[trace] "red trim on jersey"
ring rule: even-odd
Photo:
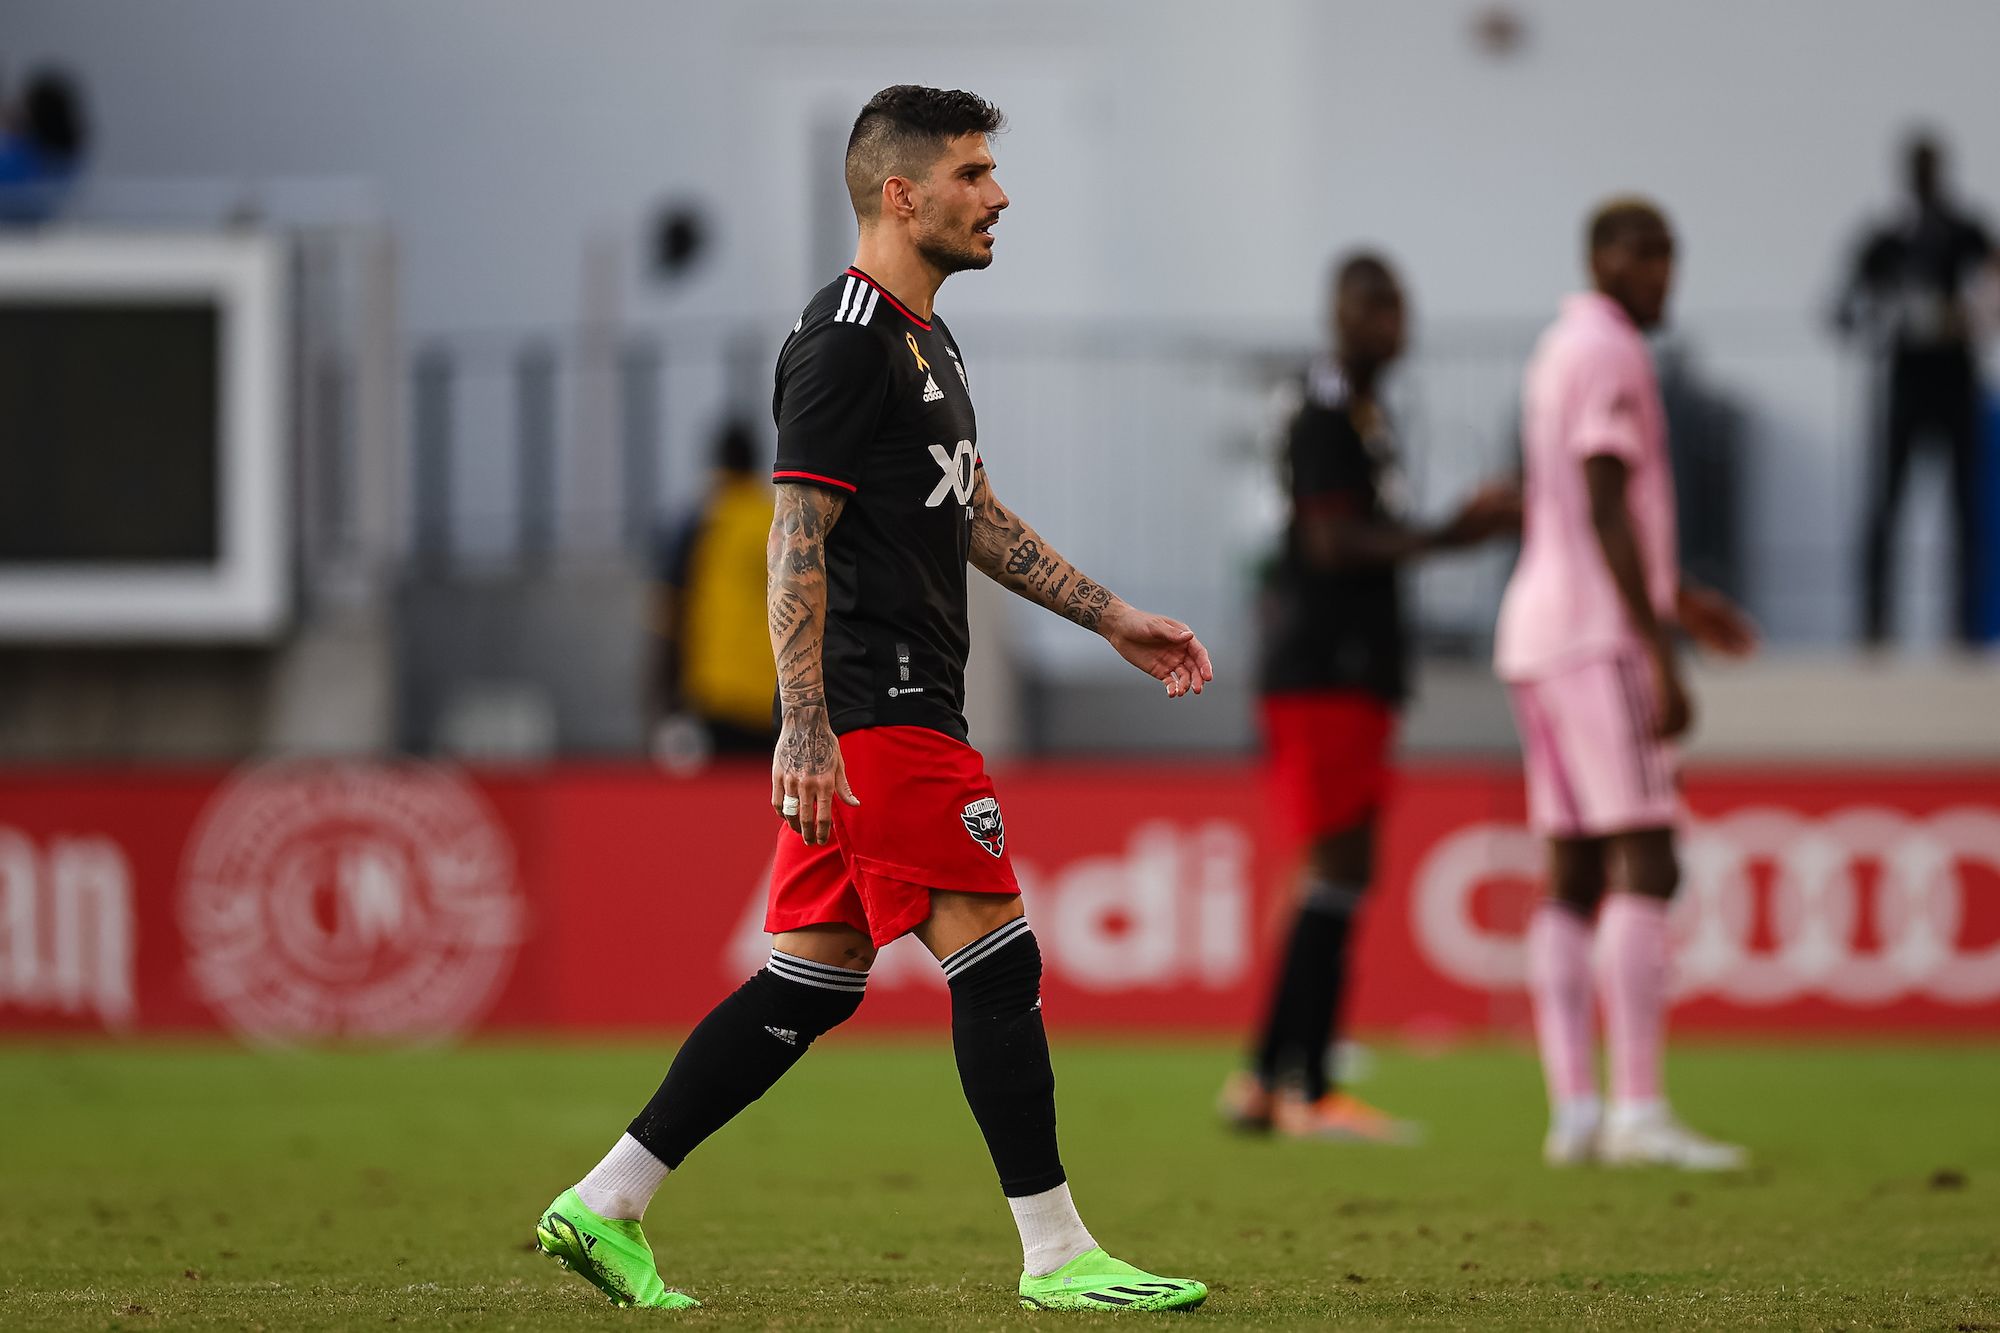
[[[850,266],[845,273],[859,278],[872,287],[893,307],[914,323],[927,332],[931,331],[932,325],[914,314],[876,281],[857,268]]]
[[[828,484],[853,493],[857,491],[857,487],[852,483],[810,472],[788,470],[786,471],[774,471],[772,475],[773,480],[798,479]]]

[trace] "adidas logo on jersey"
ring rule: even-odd
[[[765,1031],[786,1044],[794,1046],[798,1045],[798,1034],[796,1030],[786,1029],[773,1026],[766,1026]]]
[[[922,398],[924,402],[929,403],[942,399],[945,395],[936,382],[934,376],[927,374],[926,381],[923,392]]]

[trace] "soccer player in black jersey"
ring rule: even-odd
[[[1483,487],[1443,526],[1423,527],[1407,515],[1399,466],[1381,398],[1382,380],[1405,346],[1405,304],[1401,286],[1385,260],[1363,252],[1336,268],[1331,295],[1333,354],[1310,368],[1287,426],[1285,459],[1291,511],[1284,548],[1266,592],[1267,629],[1260,684],[1266,746],[1279,814],[1304,852],[1294,912],[1264,1023],[1254,1043],[1250,1070],[1233,1076],[1223,1090],[1220,1109],[1233,1124],[1300,1137],[1404,1141],[1412,1128],[1338,1089],[1327,1066],[1354,919],[1373,875],[1378,816],[1390,784],[1389,758],[1397,714],[1409,691],[1408,635],[1399,570],[1420,558],[1473,544],[1518,526],[1519,496],[1512,482]]]
[[[1177,698],[1212,680],[1208,654],[1185,624],[1138,611],[1080,572],[996,497],[982,464],[966,366],[932,299],[949,274],[991,264],[994,226],[1009,201],[995,179],[989,139],[1002,125],[997,109],[967,93],[898,85],[880,92],[860,111],[849,140],[845,174],[861,230],[855,263],[809,302],[779,356],[774,404],[778,441],[767,599],[782,715],[770,796],[781,825],[766,925],[776,938],[769,963],[709,1014],[684,1043],[658,1091],[601,1163],[545,1212],[539,1244],[621,1303],[683,1307],[693,1300],[664,1287],[638,1221],[655,1190],[694,1147],[774,1085],[813,1041],[857,1011],[877,949],[911,932],[940,960],[951,990],[953,1042],[964,1094],[983,1133],[1023,1241],[1022,1305],[1041,1308],[1153,1310],[1191,1308],[1207,1296],[1201,1282],[1157,1277],[1104,1254],[1071,1202],[1055,1133],[1054,1081],[1040,1009],[1041,955],[1021,905],[999,801],[963,719],[967,566],[1099,635]]]

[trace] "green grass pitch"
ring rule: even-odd
[[[1016,1309],[1013,1230],[958,1090],[945,1038],[872,1041],[837,1034],[669,1180],[648,1221],[669,1280],[708,1303],[692,1316],[617,1310],[528,1249],[537,1210],[589,1165],[656,1083],[668,1045],[477,1045],[453,1051],[252,1055],[217,1046],[0,1046],[0,1328],[640,1328],[1006,1328],[1065,1319]],[[1215,1292],[1188,1327],[2000,1329],[2000,1052],[1990,1045],[1698,1046],[1677,1050],[1671,1076],[1691,1121],[1754,1145],[1760,1166],[1742,1179],[1546,1170],[1539,1165],[1540,1082],[1525,1050],[1485,1046],[1431,1057],[1386,1050],[1363,1092],[1430,1125],[1427,1147],[1392,1149],[1244,1140],[1218,1131],[1208,1108],[1232,1051],[1220,1042],[1058,1042],[1065,1156],[1084,1216],[1112,1252],[1163,1272],[1203,1277]]]

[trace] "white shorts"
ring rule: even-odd
[[[1657,692],[1649,667],[1637,650],[1566,666],[1548,676],[1511,685],[1512,704],[1523,747],[1530,825],[1539,835],[1562,838],[1593,837],[1677,825],[1681,814],[1677,748],[1656,736]]]

